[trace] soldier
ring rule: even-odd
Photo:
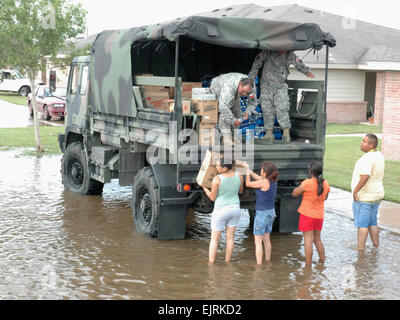
[[[264,126],[267,132],[263,139],[266,139],[272,143],[275,113],[281,128],[283,129],[283,139],[285,143],[290,142],[290,129],[291,125],[289,115],[289,105],[288,88],[286,81],[289,74],[289,65],[294,65],[297,70],[303,73],[310,78],[314,78],[314,74],[310,70],[292,51],[272,51],[264,50],[256,56],[249,74],[252,79],[256,77],[260,68],[263,67],[260,83],[261,94],[260,101],[264,119]]]
[[[219,129],[225,138],[227,134],[231,135],[231,129],[239,127],[241,123],[240,117],[241,119],[240,97],[248,96],[248,108],[243,116],[243,120],[246,120],[254,111],[257,105],[257,102],[254,85],[254,81],[246,75],[239,73],[227,73],[214,78],[211,83],[210,91],[215,94],[219,102]],[[231,144],[232,140],[224,139],[224,144]]]

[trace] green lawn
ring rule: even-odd
[[[25,148],[21,155],[42,155],[42,153],[38,153],[36,150],[34,127],[27,127],[25,128],[0,128],[0,150],[8,150],[12,148]],[[64,133],[65,129],[64,127],[41,126],[39,130],[42,145],[45,150],[44,154],[47,155],[61,154],[61,150],[60,150],[57,137],[59,133]]]
[[[355,162],[364,154],[360,149],[361,137],[328,137],[326,140],[326,150],[324,162],[324,176],[329,182],[331,186],[350,191],[351,178]],[[385,193],[385,200],[400,203],[400,161],[393,161],[385,160],[385,167],[384,183]]]
[[[0,92],[0,99],[8,102],[20,105],[22,105],[26,106],[27,104],[27,97],[24,97],[20,96],[15,93],[4,92]]]
[[[327,128],[326,133],[327,135],[338,134],[355,134],[382,133],[382,127],[381,125],[359,124],[327,124]]]

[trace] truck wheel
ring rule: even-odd
[[[20,88],[18,92],[18,94],[25,97],[28,96],[29,92],[30,94],[30,88],[28,86],[24,86]]]
[[[68,145],[64,153],[61,166],[62,180],[65,189],[76,193],[96,195],[101,194],[103,189],[104,184],[94,179],[90,178],[86,156],[83,143],[78,141]]]
[[[158,186],[154,175],[152,169],[148,167],[144,167],[139,171],[135,177],[132,189],[132,203],[133,217],[136,228],[141,232],[148,234],[152,237],[156,237],[158,233],[160,204],[158,190]]]

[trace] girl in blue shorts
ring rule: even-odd
[[[246,187],[255,188],[256,198],[256,206],[255,204],[256,213],[253,232],[254,234],[255,248],[255,252],[257,264],[262,264],[263,256],[263,244],[264,242],[265,258],[266,261],[270,261],[271,253],[271,248],[270,235],[273,223],[276,216],[275,211],[275,200],[277,188],[277,182],[279,174],[277,166],[272,162],[267,161],[262,164],[261,175],[256,174],[250,170],[247,171],[246,176]],[[255,181],[250,181],[252,177]]]

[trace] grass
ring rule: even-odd
[[[19,94],[8,92],[0,92],[0,99],[8,102],[20,105],[26,106],[27,104],[27,97],[23,97],[18,95]]]
[[[326,150],[324,162],[324,177],[328,180],[330,185],[345,190],[351,191],[351,179],[355,163],[363,154],[360,148],[361,137],[330,137],[326,139]],[[383,184],[385,189],[385,200],[400,203],[400,161],[393,161],[385,160],[385,171]]]
[[[41,143],[45,151],[43,154],[36,151],[36,147],[34,127],[18,128],[0,128],[0,150],[9,150],[12,148],[24,148],[24,149],[20,156],[25,156],[50,155],[61,154],[57,137],[59,133],[64,133],[65,129],[64,127],[41,126],[39,130]]]
[[[326,134],[328,135],[337,134],[355,134],[382,133],[382,125],[359,124],[327,124]]]

